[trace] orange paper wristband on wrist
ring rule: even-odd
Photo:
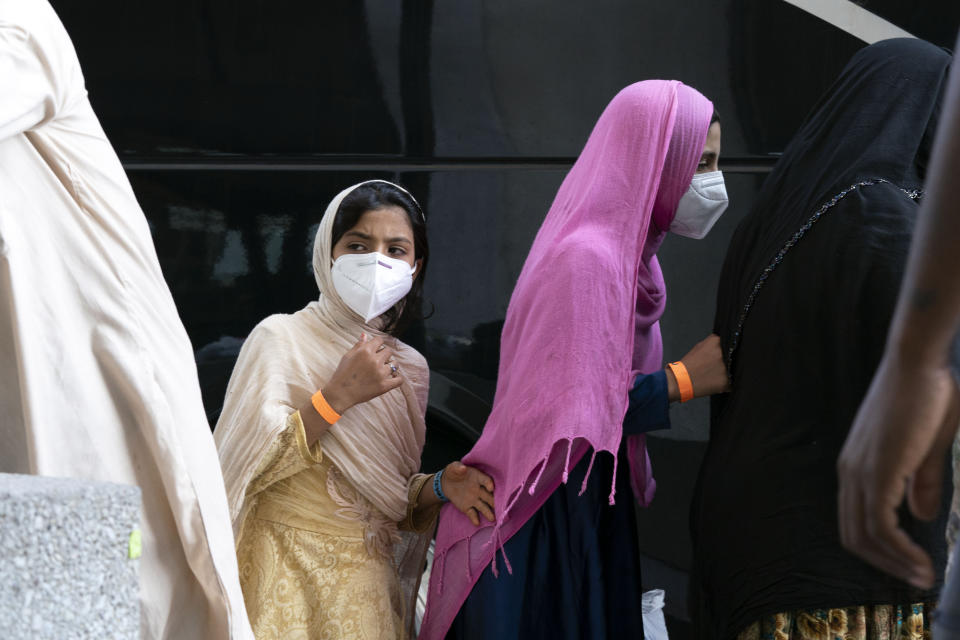
[[[676,361],[668,364],[676,379],[680,395],[680,403],[686,402],[694,398],[694,394],[692,382],[688,372],[685,366],[681,361]]]
[[[329,424],[332,425],[342,416],[336,412],[325,399],[320,390],[318,390],[311,398],[312,404],[321,417]]]

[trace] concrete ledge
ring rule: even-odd
[[[136,487],[80,480],[6,474],[0,474],[0,639],[53,640],[97,638],[134,639],[140,637],[138,563],[131,555],[139,557],[140,490]]]

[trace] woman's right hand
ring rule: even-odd
[[[719,335],[712,334],[695,345],[681,360],[686,368],[692,382],[694,397],[708,396],[729,391],[730,387],[726,366],[723,360],[721,344]],[[671,369],[667,367],[668,390],[671,402],[680,399],[677,383]]]
[[[341,359],[329,382],[321,389],[325,400],[338,414],[342,414],[351,407],[370,400],[399,387],[403,381],[402,374],[392,360],[394,353],[385,343],[383,339],[369,339],[363,334],[360,339]]]

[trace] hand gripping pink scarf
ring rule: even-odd
[[[587,451],[618,453],[630,387],[637,373],[651,373],[662,367],[662,346],[658,322],[665,305],[665,285],[655,254],[691,180],[704,145],[713,105],[698,92],[675,81],[638,82],[622,90],[605,109],[575,164],[566,177],[533,244],[509,303],[501,344],[501,357],[494,406],[480,439],[463,461],[489,474],[496,483],[497,522],[475,527],[456,509],[447,504],[441,514],[427,608],[420,633],[421,640],[442,639],[475,582],[489,564],[497,574],[496,551],[537,511]],[[652,499],[655,487],[643,435],[628,440],[632,488],[643,506]]]

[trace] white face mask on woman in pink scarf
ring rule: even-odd
[[[669,231],[688,238],[701,239],[706,236],[726,209],[729,203],[722,171],[694,174],[690,185],[679,201],[675,217],[669,227]]]

